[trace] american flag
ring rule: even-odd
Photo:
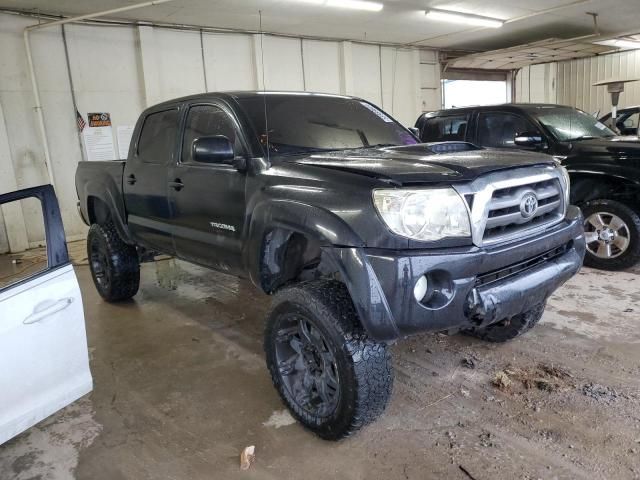
[[[83,118],[81,114],[76,110],[76,120],[77,126],[80,132],[82,132],[84,129],[86,125],[86,123]]]

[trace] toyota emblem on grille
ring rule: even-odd
[[[527,192],[522,198],[520,204],[520,209],[521,215],[525,218],[530,218],[535,214],[538,209],[538,200],[536,195],[532,192]]]

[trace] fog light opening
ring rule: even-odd
[[[415,284],[413,292],[415,298],[418,302],[422,302],[427,294],[428,288],[428,282],[427,277],[424,275],[419,278]]]

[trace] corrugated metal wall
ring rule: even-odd
[[[557,83],[558,87],[558,103],[571,105],[591,113],[599,110],[602,114],[610,110],[610,96],[606,91],[606,87],[594,87],[593,83],[602,80],[614,78],[623,79],[640,78],[640,50],[630,51],[558,63]],[[621,94],[619,103],[620,107],[640,104],[640,82],[633,82],[625,85],[625,92]]]
[[[438,52],[434,51],[420,50],[420,68],[421,90],[421,108],[424,112],[436,110],[442,108],[441,80],[440,73],[440,66],[438,58]]]
[[[640,78],[640,50],[630,51],[550,64],[536,65],[521,69],[516,76],[515,85],[515,102],[540,102],[564,104],[576,107],[590,113],[599,111],[601,115],[611,109],[610,97],[605,87],[596,87],[592,85],[598,81],[612,78],[621,79]],[[640,104],[640,81],[626,84],[625,91],[620,97],[619,106],[622,107]]]
[[[554,63],[550,64],[540,64],[522,68],[515,77],[515,102],[530,103],[557,103],[556,78],[557,74],[558,64]]]

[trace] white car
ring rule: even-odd
[[[68,255],[63,227],[56,196],[51,184],[0,195],[0,205],[4,210],[12,202],[18,203],[34,198],[40,202],[43,218],[47,249],[46,268],[0,288],[0,444],[19,434],[92,390],[92,378],[89,365],[83,308],[79,285]]]

